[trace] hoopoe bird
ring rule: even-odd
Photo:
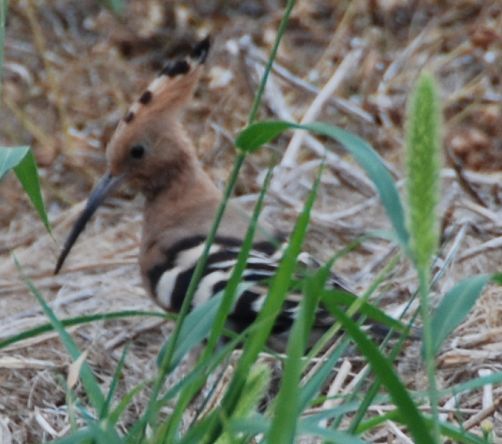
[[[92,191],[85,208],[75,224],[58,259],[55,272],[59,272],[65,259],[88,221],[105,198],[123,182],[127,182],[145,197],[144,220],[139,260],[143,283],[147,291],[157,304],[168,311],[179,311],[198,260],[202,252],[216,212],[223,195],[199,163],[194,146],[180,121],[181,111],[192,96],[208,54],[210,43],[207,37],[195,46],[188,57],[169,62],[128,111],[117,127],[106,148],[107,171]],[[193,298],[192,307],[205,302],[226,287],[249,223],[244,210],[231,201],[228,206],[208,256],[204,272]],[[242,279],[251,286],[238,296],[228,320],[230,329],[241,332],[256,319],[267,295],[265,282],[274,275],[282,255],[281,242],[258,231]],[[281,313],[276,320],[269,343],[272,349],[283,352],[300,300],[300,295],[292,294],[286,300]],[[323,308],[319,307],[313,329],[313,340],[330,327],[334,321]],[[333,275],[331,286],[348,291],[345,285],[337,276]]]

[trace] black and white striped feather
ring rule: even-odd
[[[205,244],[205,236],[194,236],[180,240],[164,252],[165,260],[151,269],[147,274],[151,291],[159,305],[168,310],[176,312],[180,310],[198,260],[203,252]],[[268,291],[267,283],[276,272],[286,244],[263,241],[254,244],[250,252],[242,279],[242,283],[249,284],[248,288],[240,293],[228,318],[229,326],[237,332],[243,331],[256,319],[263,306]],[[206,302],[225,288],[236,263],[242,241],[236,238],[218,236],[211,246],[204,271],[192,301],[192,308]],[[283,335],[287,336],[297,314],[302,297],[300,293],[291,292],[287,297],[280,313],[275,322],[272,335],[276,337]],[[313,329],[325,330],[333,324],[333,319],[324,308],[318,307]],[[317,268],[321,265],[307,254],[302,252],[298,260],[307,268]],[[334,274],[328,284],[331,287],[348,291],[346,285]],[[276,344],[274,348],[283,349]]]

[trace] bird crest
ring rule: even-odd
[[[148,86],[134,103],[130,106],[117,130],[117,132],[128,127],[138,120],[142,120],[160,112],[170,114],[175,117],[183,107],[190,99],[199,78],[201,70],[201,66],[206,60],[210,47],[210,39],[207,37],[198,42],[187,57],[170,61],[164,66],[157,76]]]

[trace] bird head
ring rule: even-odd
[[[68,254],[89,220],[108,195],[123,182],[128,182],[134,189],[143,193],[147,199],[153,197],[158,192],[169,187],[195,160],[195,151],[180,122],[179,116],[184,106],[191,98],[198,81],[203,64],[206,59],[210,45],[210,38],[205,38],[195,46],[188,57],[169,62],[130,108],[118,125],[106,148],[107,170],[89,196],[86,206],[75,223],[65,243],[56,265],[55,274],[59,272]]]

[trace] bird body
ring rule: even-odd
[[[222,197],[221,193],[199,163],[192,143],[180,122],[179,116],[183,107],[191,98],[209,49],[209,40],[205,39],[196,46],[189,57],[169,63],[132,106],[119,124],[106,149],[107,172],[92,192],[86,207],[76,223],[66,242],[56,267],[58,273],[72,246],[92,215],[107,195],[113,191],[121,182],[126,181],[145,196],[144,222],[139,260],[144,286],[155,301],[166,310],[179,311],[195,267],[201,254]],[[250,285],[237,299],[228,319],[229,327],[241,332],[255,320],[267,296],[266,281],[274,275],[282,254],[282,242],[272,228],[267,227],[262,231],[257,231],[242,280]],[[194,295],[192,306],[202,304],[225,287],[234,266],[250,220],[239,206],[230,201],[208,255],[204,272]],[[274,326],[270,343],[276,350],[283,350],[285,342],[277,339],[286,337],[299,307],[301,295],[293,292],[288,297]],[[322,332],[334,322],[323,308],[318,308],[313,329]],[[344,283],[335,276],[331,282],[334,287],[345,289]]]

